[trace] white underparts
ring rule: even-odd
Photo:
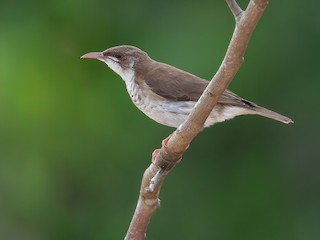
[[[159,123],[168,126],[177,128],[186,120],[188,116],[191,112],[196,102],[192,101],[173,101],[154,99],[149,97],[153,93],[147,93],[146,90],[144,91],[131,81],[126,82],[127,90],[135,106],[139,109],[146,115],[150,118]],[[239,115],[245,114],[244,108],[236,107],[232,106],[228,107],[222,107],[218,104],[213,110],[209,116],[205,123],[205,127],[209,127],[215,123],[224,121],[232,118]]]

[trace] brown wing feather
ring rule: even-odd
[[[179,69],[173,67],[166,64],[158,64],[149,71],[146,76],[146,84],[156,93],[161,96],[172,100],[179,101],[197,101],[208,84],[208,81],[201,79],[196,76],[183,71]]]
[[[158,64],[153,68],[145,75],[146,79],[146,84],[157,94],[168,99],[176,101],[197,101],[209,83],[210,82],[196,76],[181,70],[173,67],[166,64]],[[253,103],[243,99],[234,93],[229,90],[225,90],[225,91],[222,95],[218,101],[218,103],[223,104],[239,106],[248,107],[253,107],[257,106]]]

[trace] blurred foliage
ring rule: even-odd
[[[103,50],[115,45],[128,44],[138,46],[155,59],[174,65],[205,78],[210,79],[221,62],[234,27],[233,17],[224,1],[146,1],[60,1],[0,1],[0,239],[12,240],[69,239],[88,239],[95,240],[123,238],[135,207],[142,173],[150,162],[151,153],[173,129],[153,123],[133,106],[119,77],[100,62],[78,59],[86,52]],[[231,85],[231,89],[240,95],[293,118],[296,124],[288,126],[256,116],[243,116],[207,129],[196,138],[181,162],[165,182],[161,195],[162,207],[152,219],[148,233],[150,239],[258,239],[320,240],[319,142],[320,122],[319,101],[319,45],[320,39],[318,2],[285,1],[271,1],[248,46],[245,63]],[[248,1],[241,1],[243,7]]]

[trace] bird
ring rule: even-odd
[[[128,45],[121,45],[109,48],[101,52],[90,52],[81,56],[81,58],[96,59],[105,63],[111,69],[122,78],[125,83],[127,91],[134,105],[147,116],[156,122],[169,127],[177,128],[185,121],[209,83],[209,81],[165,63],[159,62],[150,58],[148,54],[136,47]],[[204,127],[208,127],[216,123],[231,119],[238,115],[254,114],[269,118],[286,124],[293,123],[292,119],[258,105],[252,102],[240,97],[231,91],[226,89],[220,97],[204,124]]]

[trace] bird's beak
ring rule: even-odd
[[[86,54],[85,54],[79,58],[82,58],[80,59],[84,58],[95,59],[99,59],[99,60],[103,58],[104,57],[102,53],[100,52],[91,52]]]

